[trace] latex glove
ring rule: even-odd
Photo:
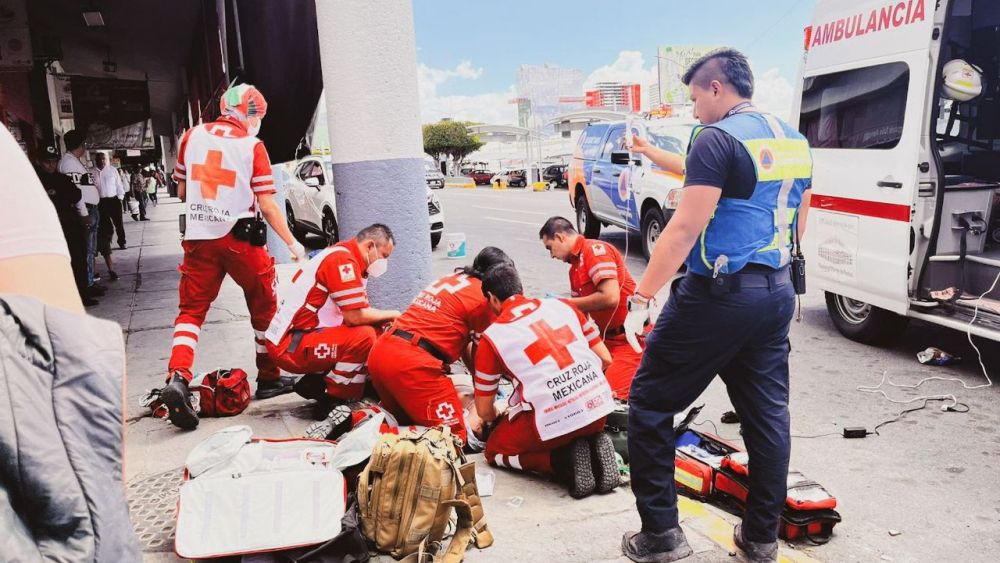
[[[646,324],[650,319],[649,301],[641,298],[637,296],[629,297],[628,307],[629,311],[623,323],[625,335],[627,341],[636,353],[641,353],[642,349],[639,343],[637,336],[643,332]]]
[[[306,252],[304,247],[299,241],[294,241],[293,243],[288,245],[289,250],[292,256],[292,260],[296,262],[303,261],[306,257]]]

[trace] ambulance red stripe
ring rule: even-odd
[[[861,200],[827,195],[812,194],[810,207],[828,211],[838,212],[904,222],[910,222],[911,210],[910,205],[895,204],[865,200]]]

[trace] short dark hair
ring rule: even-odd
[[[539,232],[539,238],[542,239],[546,238],[551,239],[557,234],[577,234],[576,230],[571,222],[565,218],[560,216],[552,216],[544,223]]]
[[[64,137],[64,141],[67,151],[75,150],[84,144],[84,135],[75,129],[65,133]]]
[[[514,263],[510,258],[503,250],[493,246],[489,246],[482,249],[475,257],[471,266],[462,267],[455,270],[456,273],[463,273],[471,277],[482,279],[486,272],[491,268],[500,264],[507,264],[514,267]]]
[[[374,223],[358,232],[355,239],[359,242],[371,240],[376,242],[376,244],[386,244],[390,242],[395,243],[394,236],[391,230],[387,225],[380,223]]]
[[[106,160],[106,154],[102,152],[98,152],[94,154],[94,157],[95,161],[98,160]]]
[[[730,48],[721,48],[712,51],[702,56],[691,65],[682,76],[682,83],[688,87],[692,82],[700,87],[705,89],[713,79],[731,85],[742,98],[752,99],[754,88],[754,79],[747,57],[738,50]]]
[[[502,302],[510,298],[511,296],[523,293],[523,287],[517,271],[512,265],[506,264],[499,264],[489,269],[483,277],[482,286],[482,291],[485,296],[493,295]]]

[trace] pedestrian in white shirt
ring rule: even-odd
[[[98,204],[100,196],[91,173],[81,160],[85,153],[84,138],[82,134],[74,129],[64,135],[64,141],[67,151],[62,157],[58,165],[58,171],[69,176],[71,180],[81,191],[82,196],[77,208],[88,231],[87,242],[87,256],[88,286],[96,297],[104,293],[104,289],[94,283],[101,278],[94,272],[94,261],[97,251],[97,235],[99,216]]]
[[[124,189],[121,183],[120,178],[115,168],[107,164],[107,159],[105,153],[96,153],[95,158],[96,167],[93,171],[100,197],[99,207],[100,215],[97,250],[103,256],[109,272],[109,276],[112,281],[119,279],[113,268],[112,257],[111,240],[117,230],[118,246],[123,250],[126,246],[120,198],[124,197]]]

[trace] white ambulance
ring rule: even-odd
[[[841,334],[858,341],[877,343],[900,333],[910,317],[1000,341],[1000,110],[1000,0],[818,0],[815,18],[807,29],[798,99],[793,110],[798,128],[810,141],[814,159],[813,193],[805,245],[809,287],[825,290],[828,310]]]

